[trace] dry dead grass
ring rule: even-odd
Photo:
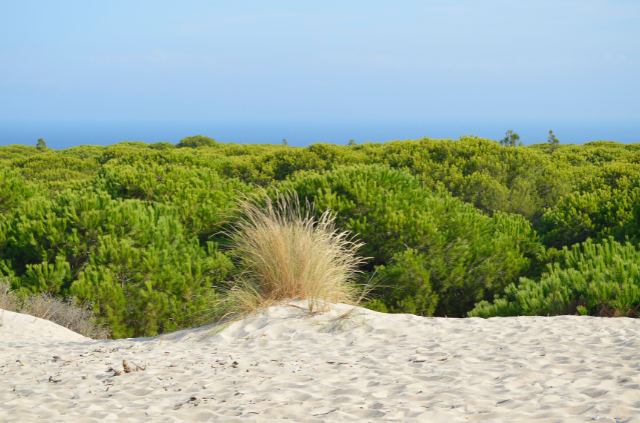
[[[365,259],[358,256],[357,251],[363,244],[352,240],[349,232],[335,230],[335,216],[328,209],[316,220],[314,206],[307,201],[304,212],[296,192],[278,193],[275,202],[265,194],[263,198],[246,196],[238,202],[237,211],[240,217],[232,224],[232,229],[226,233],[231,240],[231,251],[244,270],[234,281],[225,298],[228,314],[240,318],[263,308],[293,300],[306,300],[310,314],[325,311],[330,303],[354,303],[361,299],[361,289],[355,282],[361,265]]]
[[[96,339],[106,339],[110,331],[102,325],[96,322],[93,311],[89,305],[78,305],[74,296],[64,300],[44,293],[38,295],[20,296],[10,289],[10,284],[0,278],[0,309],[27,314],[53,322],[69,329],[84,336]]]
[[[10,285],[3,281],[0,277],[0,309],[11,311],[16,311],[18,304],[18,300],[17,296],[11,294],[10,289]]]

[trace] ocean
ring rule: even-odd
[[[587,142],[602,140],[629,143],[640,142],[640,121],[563,120],[559,119],[537,120],[434,120],[395,122],[374,121],[367,122],[285,122],[193,121],[57,121],[53,122],[33,121],[0,121],[0,145],[22,144],[33,145],[42,137],[50,148],[63,149],[81,145],[109,145],[124,141],[141,141],[149,143],[161,141],[175,143],[186,136],[203,135],[224,143],[263,143],[280,144],[285,138],[289,145],[302,147],[319,142],[344,145],[351,139],[358,143],[413,139],[427,137],[437,139],[457,139],[465,134],[496,140],[502,139],[508,129],[518,132],[524,145],[546,142],[550,128],[562,144],[583,144]]]

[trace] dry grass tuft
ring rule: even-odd
[[[2,280],[0,276],[0,309],[11,311],[17,311],[18,306],[19,302],[18,301],[18,297],[12,294],[10,290],[10,285]]]
[[[316,221],[314,205],[307,201],[304,213],[296,192],[281,193],[276,191],[277,198],[274,202],[265,193],[264,198],[244,196],[238,203],[239,218],[226,233],[231,240],[231,251],[244,270],[235,280],[225,299],[229,315],[243,317],[260,309],[292,300],[306,300],[310,314],[324,312],[330,303],[353,303],[361,299],[360,289],[355,283],[361,265],[365,259],[357,256],[357,251],[363,244],[352,240],[348,231],[335,230],[335,216],[327,209]]]
[[[20,296],[10,289],[10,285],[0,278],[0,309],[27,314],[53,322],[69,329],[84,336],[96,339],[106,339],[109,334],[109,330],[95,321],[94,313],[90,305],[78,305],[75,297],[63,299],[44,293],[38,295]]]

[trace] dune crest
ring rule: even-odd
[[[47,321],[5,311],[0,334],[0,422],[57,422],[118,420],[124,422],[233,421],[353,421],[452,422],[483,421],[519,422],[532,421],[582,422],[592,420],[629,422],[640,421],[638,362],[640,348],[638,320],[624,318],[610,319],[578,316],[452,319],[386,314],[337,303],[325,314],[308,315],[301,302],[272,308],[232,324],[211,337],[212,326],[190,329],[154,337],[100,341],[88,339]],[[123,372],[123,361],[130,366],[130,373]]]
[[[81,341],[90,339],[50,321],[25,314],[12,312],[0,309],[0,339],[0,343],[10,341],[45,341],[58,342]]]

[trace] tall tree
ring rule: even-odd
[[[508,130],[504,139],[500,140],[500,144],[503,146],[507,146],[511,147],[522,146],[522,142],[519,142],[520,138],[519,134],[516,133],[511,130]]]
[[[38,141],[36,148],[41,151],[46,151],[47,148],[46,143],[41,137]]]
[[[561,143],[560,142],[553,133],[552,129],[551,131],[550,129],[549,134],[548,143],[550,144],[552,152],[553,151],[555,151],[559,145]]]

